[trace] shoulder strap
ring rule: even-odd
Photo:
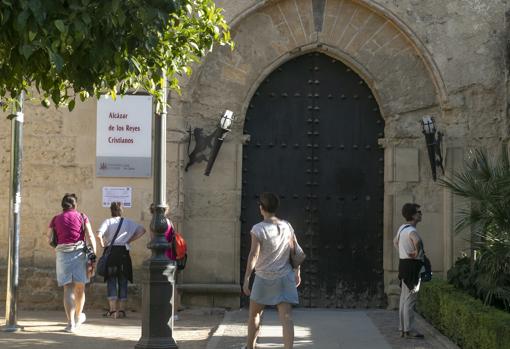
[[[81,227],[81,238],[86,244],[85,235],[85,228],[86,230],[85,223],[85,218],[83,213],[80,213],[81,217],[81,224],[82,222]]]
[[[400,237],[400,235],[402,231],[412,225],[408,224],[407,224],[405,225],[400,229],[399,230],[397,234],[397,244],[398,244]]]
[[[123,222],[124,218],[122,216],[118,226],[115,234],[109,246],[113,246],[114,243],[117,237]]]

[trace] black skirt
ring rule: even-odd
[[[133,280],[132,263],[129,252],[125,246],[112,246],[111,249],[110,256],[108,257],[107,268],[107,272],[104,279],[107,280],[109,276],[123,276],[127,279],[133,284]]]
[[[423,264],[422,260],[412,259],[399,259],[399,270],[398,277],[400,281],[405,283],[407,287],[411,290],[415,288],[419,281],[420,277],[420,271]]]

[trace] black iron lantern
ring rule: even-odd
[[[224,138],[227,133],[231,131],[231,126],[234,120],[234,116],[232,111],[226,110],[222,116],[220,120],[219,124],[215,132],[214,142],[211,153],[210,153],[206,169],[204,173],[207,176],[209,176],[219,151],[222,145]]]
[[[437,166],[441,169],[444,176],[443,159],[441,149],[442,137],[442,133],[437,131],[434,120],[434,118],[430,116],[427,116],[422,119],[422,131],[425,137],[428,154],[431,167],[433,180],[436,181],[437,179]]]
[[[187,171],[190,166],[197,162],[207,161],[207,165],[204,175],[209,176],[226,134],[231,131],[231,127],[234,120],[234,115],[232,111],[226,110],[223,114],[215,130],[209,134],[204,134],[204,130],[200,128],[189,129],[188,155],[189,159],[184,171]],[[193,150],[189,153],[189,148],[193,137],[195,140],[195,145]]]

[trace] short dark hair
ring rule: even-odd
[[[263,210],[269,213],[275,213],[279,207],[280,202],[279,198],[276,194],[268,192],[265,192],[261,194],[259,199],[259,203]]]
[[[122,216],[123,211],[123,207],[122,202],[117,201],[111,203],[110,208],[112,217],[117,217]]]
[[[413,203],[407,203],[403,205],[402,210],[402,214],[406,221],[410,221],[412,220],[414,215],[418,212],[418,210],[420,207],[420,205]]]
[[[75,193],[66,193],[62,199],[61,204],[63,210],[67,210],[76,208],[77,203],[78,199]]]

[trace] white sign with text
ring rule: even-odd
[[[151,177],[151,154],[152,116],[153,105],[151,96],[128,95],[130,96],[118,97],[114,101],[111,97],[103,96],[98,100],[97,111],[96,154],[96,175],[102,177]]]
[[[102,199],[103,207],[110,207],[112,202],[122,202],[123,206],[127,208],[132,208],[132,187],[102,187]]]

